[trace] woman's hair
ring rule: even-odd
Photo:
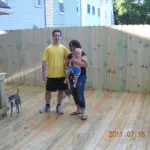
[[[71,49],[71,47],[80,48],[82,48],[80,42],[77,40],[71,40],[69,44],[69,48]]]

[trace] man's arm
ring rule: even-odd
[[[44,53],[42,57],[42,70],[43,80],[46,81],[47,79],[47,66],[48,54],[48,50],[47,47],[44,51]]]
[[[47,79],[47,74],[46,76],[47,68],[47,61],[43,60],[42,63],[42,68],[43,80],[46,81]]]
[[[68,57],[65,61],[65,69],[66,71],[69,67],[69,61]]]

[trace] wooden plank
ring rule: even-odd
[[[69,115],[75,108],[73,100],[68,98],[64,99],[63,104],[65,114],[60,116],[55,113],[55,107],[57,102],[56,93],[52,95],[52,110],[50,113],[42,114],[38,114],[38,110],[42,105],[44,101],[44,87],[26,86],[20,86],[20,92],[22,99],[22,103],[23,113],[19,118],[15,117],[12,121],[8,118],[6,118],[0,122],[0,149],[36,149],[36,150],[41,148],[46,149],[111,149],[109,148],[118,149],[144,149],[148,148],[149,136],[149,108],[150,102],[149,100],[150,94],[130,93],[105,92],[99,91],[85,91],[87,105],[88,121],[81,121],[79,116],[71,116]],[[136,138],[136,139],[125,136],[128,130],[143,130],[147,135],[141,139]],[[119,130],[123,132],[122,137],[109,137],[108,134],[112,130],[117,131]],[[12,86],[12,90],[10,86],[5,89],[12,91],[15,91],[14,86]]]

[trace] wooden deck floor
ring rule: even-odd
[[[44,88],[42,87],[20,86],[20,94],[22,98],[22,113],[20,117],[15,116],[13,120],[10,120],[9,115],[6,119],[0,120],[0,150],[150,150],[150,94],[130,93],[114,93],[98,91],[86,91],[86,96],[88,115],[88,121],[81,121],[78,116],[71,116],[69,115],[75,108],[72,98],[70,99],[66,98],[63,102],[63,107],[65,111],[65,115],[57,115],[55,111],[56,99],[56,94],[53,94],[52,103],[52,111],[48,113],[43,114],[39,114],[39,108],[43,105],[44,92]],[[17,90],[12,86],[7,86],[6,89],[7,92]]]

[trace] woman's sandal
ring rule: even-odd
[[[69,115],[77,115],[81,114],[81,112],[73,112]]]

